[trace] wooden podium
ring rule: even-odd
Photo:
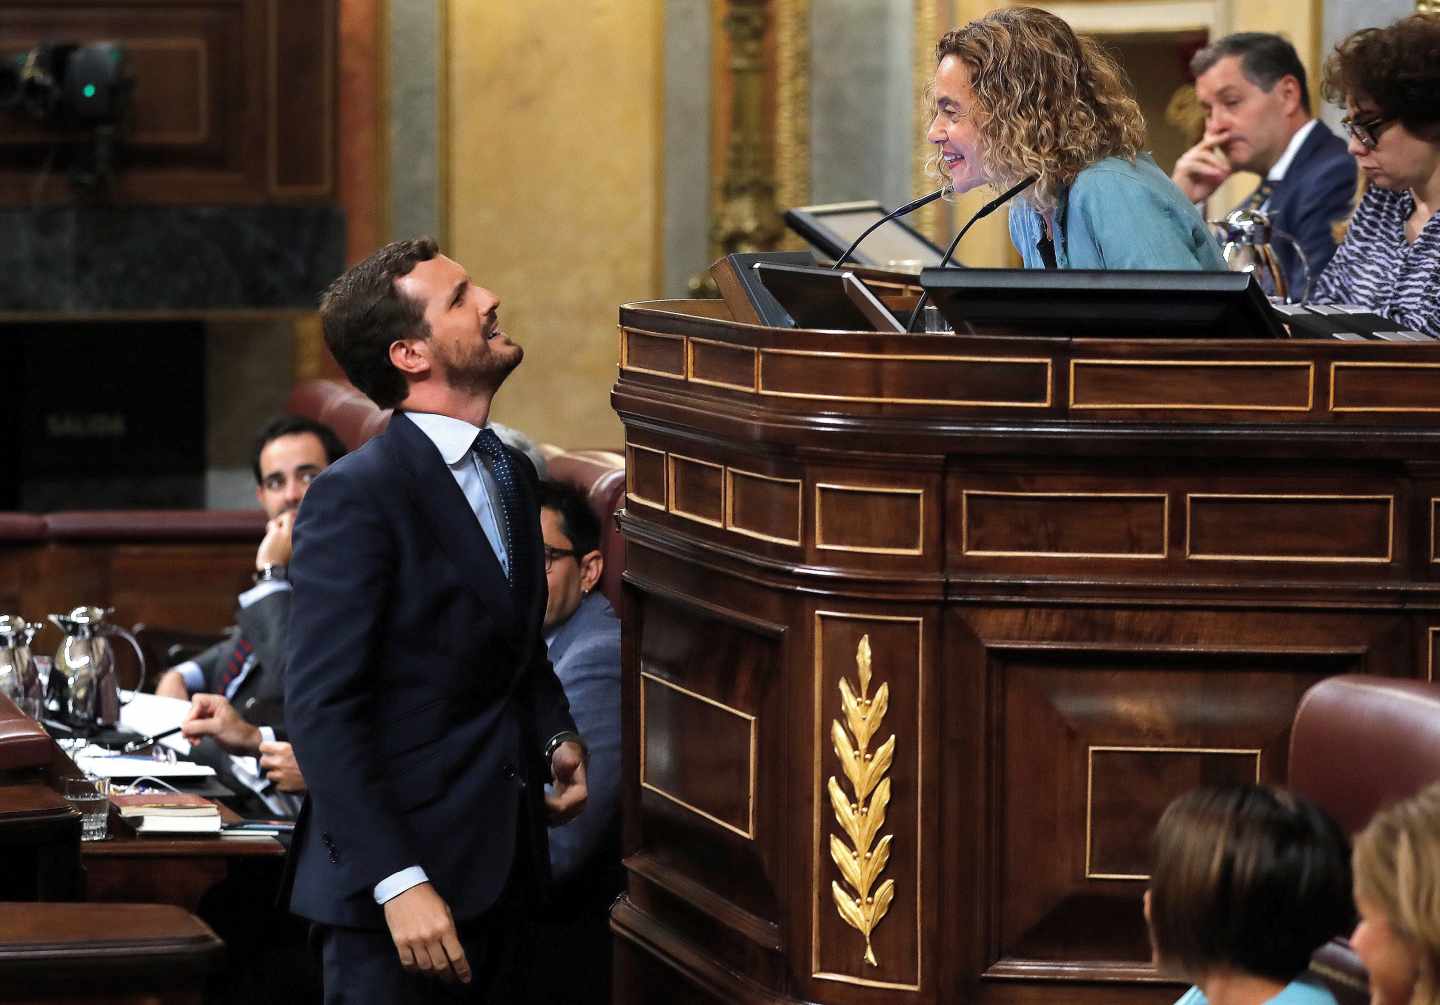
[[[737,323],[721,301],[658,301],[622,306],[616,409],[626,428],[624,691],[626,893],[615,907],[616,1003],[1170,1003],[1179,991],[1152,971],[1141,909],[1152,827],[1170,798],[1201,782],[1286,781],[1289,727],[1300,694],[1321,677],[1344,672],[1430,678],[1440,629],[1440,350],[1412,344],[1269,341],[1116,340],[817,332]]]

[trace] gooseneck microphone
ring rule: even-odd
[[[866,228],[845,251],[830,268],[837,269],[845,263],[863,240],[883,224],[908,214],[920,208],[941,197],[947,189],[942,188],[912,201],[889,213]]]
[[[980,208],[969,220],[959,232],[948,247],[938,267],[943,268],[948,265],[962,238],[976,222],[985,217],[1036,182],[1039,177],[1032,175],[1019,182]],[[906,325],[906,332],[913,331],[914,325],[928,299],[928,290],[922,292]]]

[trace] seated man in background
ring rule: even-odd
[[[299,801],[275,797],[264,790],[294,791],[301,783],[289,743],[283,740],[283,676],[291,596],[286,570],[291,554],[291,532],[296,513],[312,479],[347,451],[331,428],[300,416],[283,416],[271,422],[258,437],[253,461],[257,499],[268,518],[266,533],[256,553],[255,586],[238,596],[237,627],[226,639],[167,672],[158,680],[157,695],[194,700],[183,733],[194,745],[193,756],[215,768],[223,780],[239,793],[254,792],[257,799],[242,799],[241,809],[266,814],[293,815]],[[264,756],[260,769],[252,774],[233,761],[230,755]]]
[[[1334,224],[1348,216],[1356,190],[1357,172],[1343,140],[1312,116],[1305,71],[1292,44],[1275,34],[1248,32],[1226,36],[1196,53],[1191,62],[1197,96],[1206,114],[1206,131],[1201,140],[1177,160],[1171,180],[1194,202],[1203,202],[1237,170],[1261,175],[1261,185],[1238,208],[1257,209],[1267,213],[1275,230],[1293,238],[1303,250],[1313,283],[1335,252]],[[1305,271],[1290,244],[1280,239],[1273,245],[1285,272],[1291,300],[1299,300],[1305,293]]]
[[[565,946],[566,964],[558,967],[551,953],[535,954],[531,1000],[535,1002],[608,1003],[610,999],[610,939],[607,911],[624,884],[620,860],[620,624],[609,602],[597,588],[603,571],[599,523],[582,493],[566,484],[543,481],[539,499],[548,593],[543,627],[550,660],[563,687],[577,726],[589,745],[587,812],[550,832],[550,859],[555,890],[540,919],[538,945]]]

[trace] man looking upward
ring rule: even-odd
[[[1276,231],[1294,238],[1303,249],[1312,280],[1318,276],[1337,248],[1332,226],[1349,213],[1356,186],[1356,168],[1343,140],[1311,115],[1306,73],[1293,46],[1277,34],[1241,32],[1224,37],[1194,55],[1191,64],[1198,99],[1207,116],[1204,137],[1177,160],[1171,180],[1194,202],[1203,202],[1237,170],[1260,174],[1261,184],[1239,207],[1265,211]],[[1305,272],[1298,257],[1286,241],[1276,241],[1274,246],[1287,278],[1291,298],[1298,300],[1305,294]]]
[[[541,637],[546,593],[535,473],[523,456],[503,446],[487,426],[493,396],[524,354],[499,326],[499,299],[424,238],[387,245],[337,279],[321,299],[325,342],[352,382],[382,408],[397,408],[386,430],[314,480],[297,521],[291,577],[294,593],[285,704],[295,753],[310,792],[294,835],[291,909],[319,925],[327,1000],[352,1002],[521,1001],[527,912],[548,869],[544,812],[558,823],[580,811],[586,798],[584,752]]]

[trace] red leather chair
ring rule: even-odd
[[[586,449],[570,451],[543,443],[539,448],[546,459],[549,477],[572,485],[585,494],[601,526],[601,550],[605,563],[600,587],[618,613],[625,560],[624,542],[614,518],[625,499],[624,455],[611,451]],[[349,449],[355,449],[384,429],[392,413],[379,408],[350,384],[338,380],[314,379],[297,383],[288,401],[288,411],[328,424]]]
[[[1380,808],[1413,795],[1440,778],[1440,684],[1361,675],[1343,675],[1325,679],[1306,692],[1297,710],[1291,734],[1289,761],[1289,786],[1317,803],[1351,835],[1361,830]],[[1316,954],[1311,970],[1325,980],[1342,1005],[1364,1005],[1369,999],[1366,972],[1346,940],[1337,938]]]

